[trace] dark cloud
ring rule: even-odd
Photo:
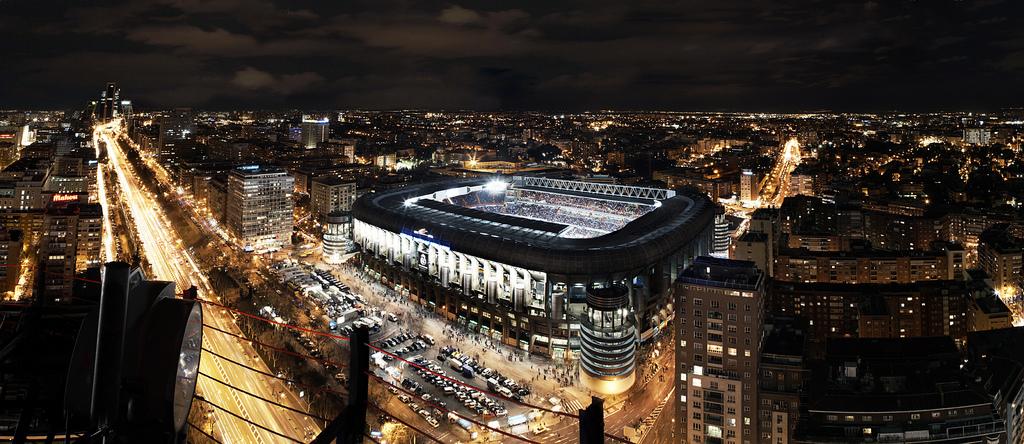
[[[733,0],[664,2],[588,0],[500,3],[477,1],[356,0],[349,2],[320,2],[309,0],[145,0],[48,3],[23,0],[1,0],[0,45],[6,67],[0,71],[0,107],[74,107],[95,95],[106,80],[119,81],[125,94],[143,106],[338,108],[375,108],[580,109],[847,110],[990,108],[1019,106],[1024,93],[1018,74],[1024,65],[1024,6],[1014,1],[959,1]]]

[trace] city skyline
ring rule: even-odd
[[[1024,81],[1024,2],[1009,0],[520,1],[448,0],[101,0],[94,2],[0,1],[0,368],[0,441],[100,443],[301,443],[758,444],[833,444],[902,442],[1024,444]]]
[[[1019,105],[1024,90],[1015,79],[1024,62],[1024,34],[1013,18],[1020,16],[1021,5],[1010,2],[823,2],[809,6],[769,2],[752,5],[736,2],[629,5],[618,3],[526,3],[504,8],[472,2],[337,4],[217,1],[201,2],[150,1],[82,6],[7,1],[0,22],[0,41],[10,67],[0,75],[0,102],[7,108],[68,108],[92,97],[95,86],[111,80],[132,91],[137,106],[147,109],[182,106],[212,109],[374,109],[577,110],[778,111],[990,111]]]

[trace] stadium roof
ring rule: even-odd
[[[353,206],[353,218],[392,232],[425,232],[439,243],[459,252],[532,270],[567,276],[622,275],[650,266],[696,242],[710,242],[709,233],[714,219],[714,206],[701,192],[681,193],[660,201],[661,205],[613,232],[593,238],[565,238],[557,235],[559,224],[473,210],[418,197],[453,188],[485,185],[489,179],[477,178],[421,184],[363,196]],[[633,201],[610,196],[601,196],[607,200]],[[570,194],[551,189],[554,193]]]

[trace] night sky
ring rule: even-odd
[[[0,108],[73,108],[98,95],[106,81],[119,81],[124,95],[141,107],[191,106],[210,109],[395,109],[399,108],[580,110],[621,109],[776,111],[992,110],[1024,103],[1024,1],[874,1],[718,0],[658,2],[615,0],[500,2],[368,1],[172,0],[96,1],[0,0]]]

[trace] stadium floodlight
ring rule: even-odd
[[[493,180],[488,182],[485,186],[487,191],[493,193],[505,191],[508,187],[508,183],[504,181],[500,180]]]

